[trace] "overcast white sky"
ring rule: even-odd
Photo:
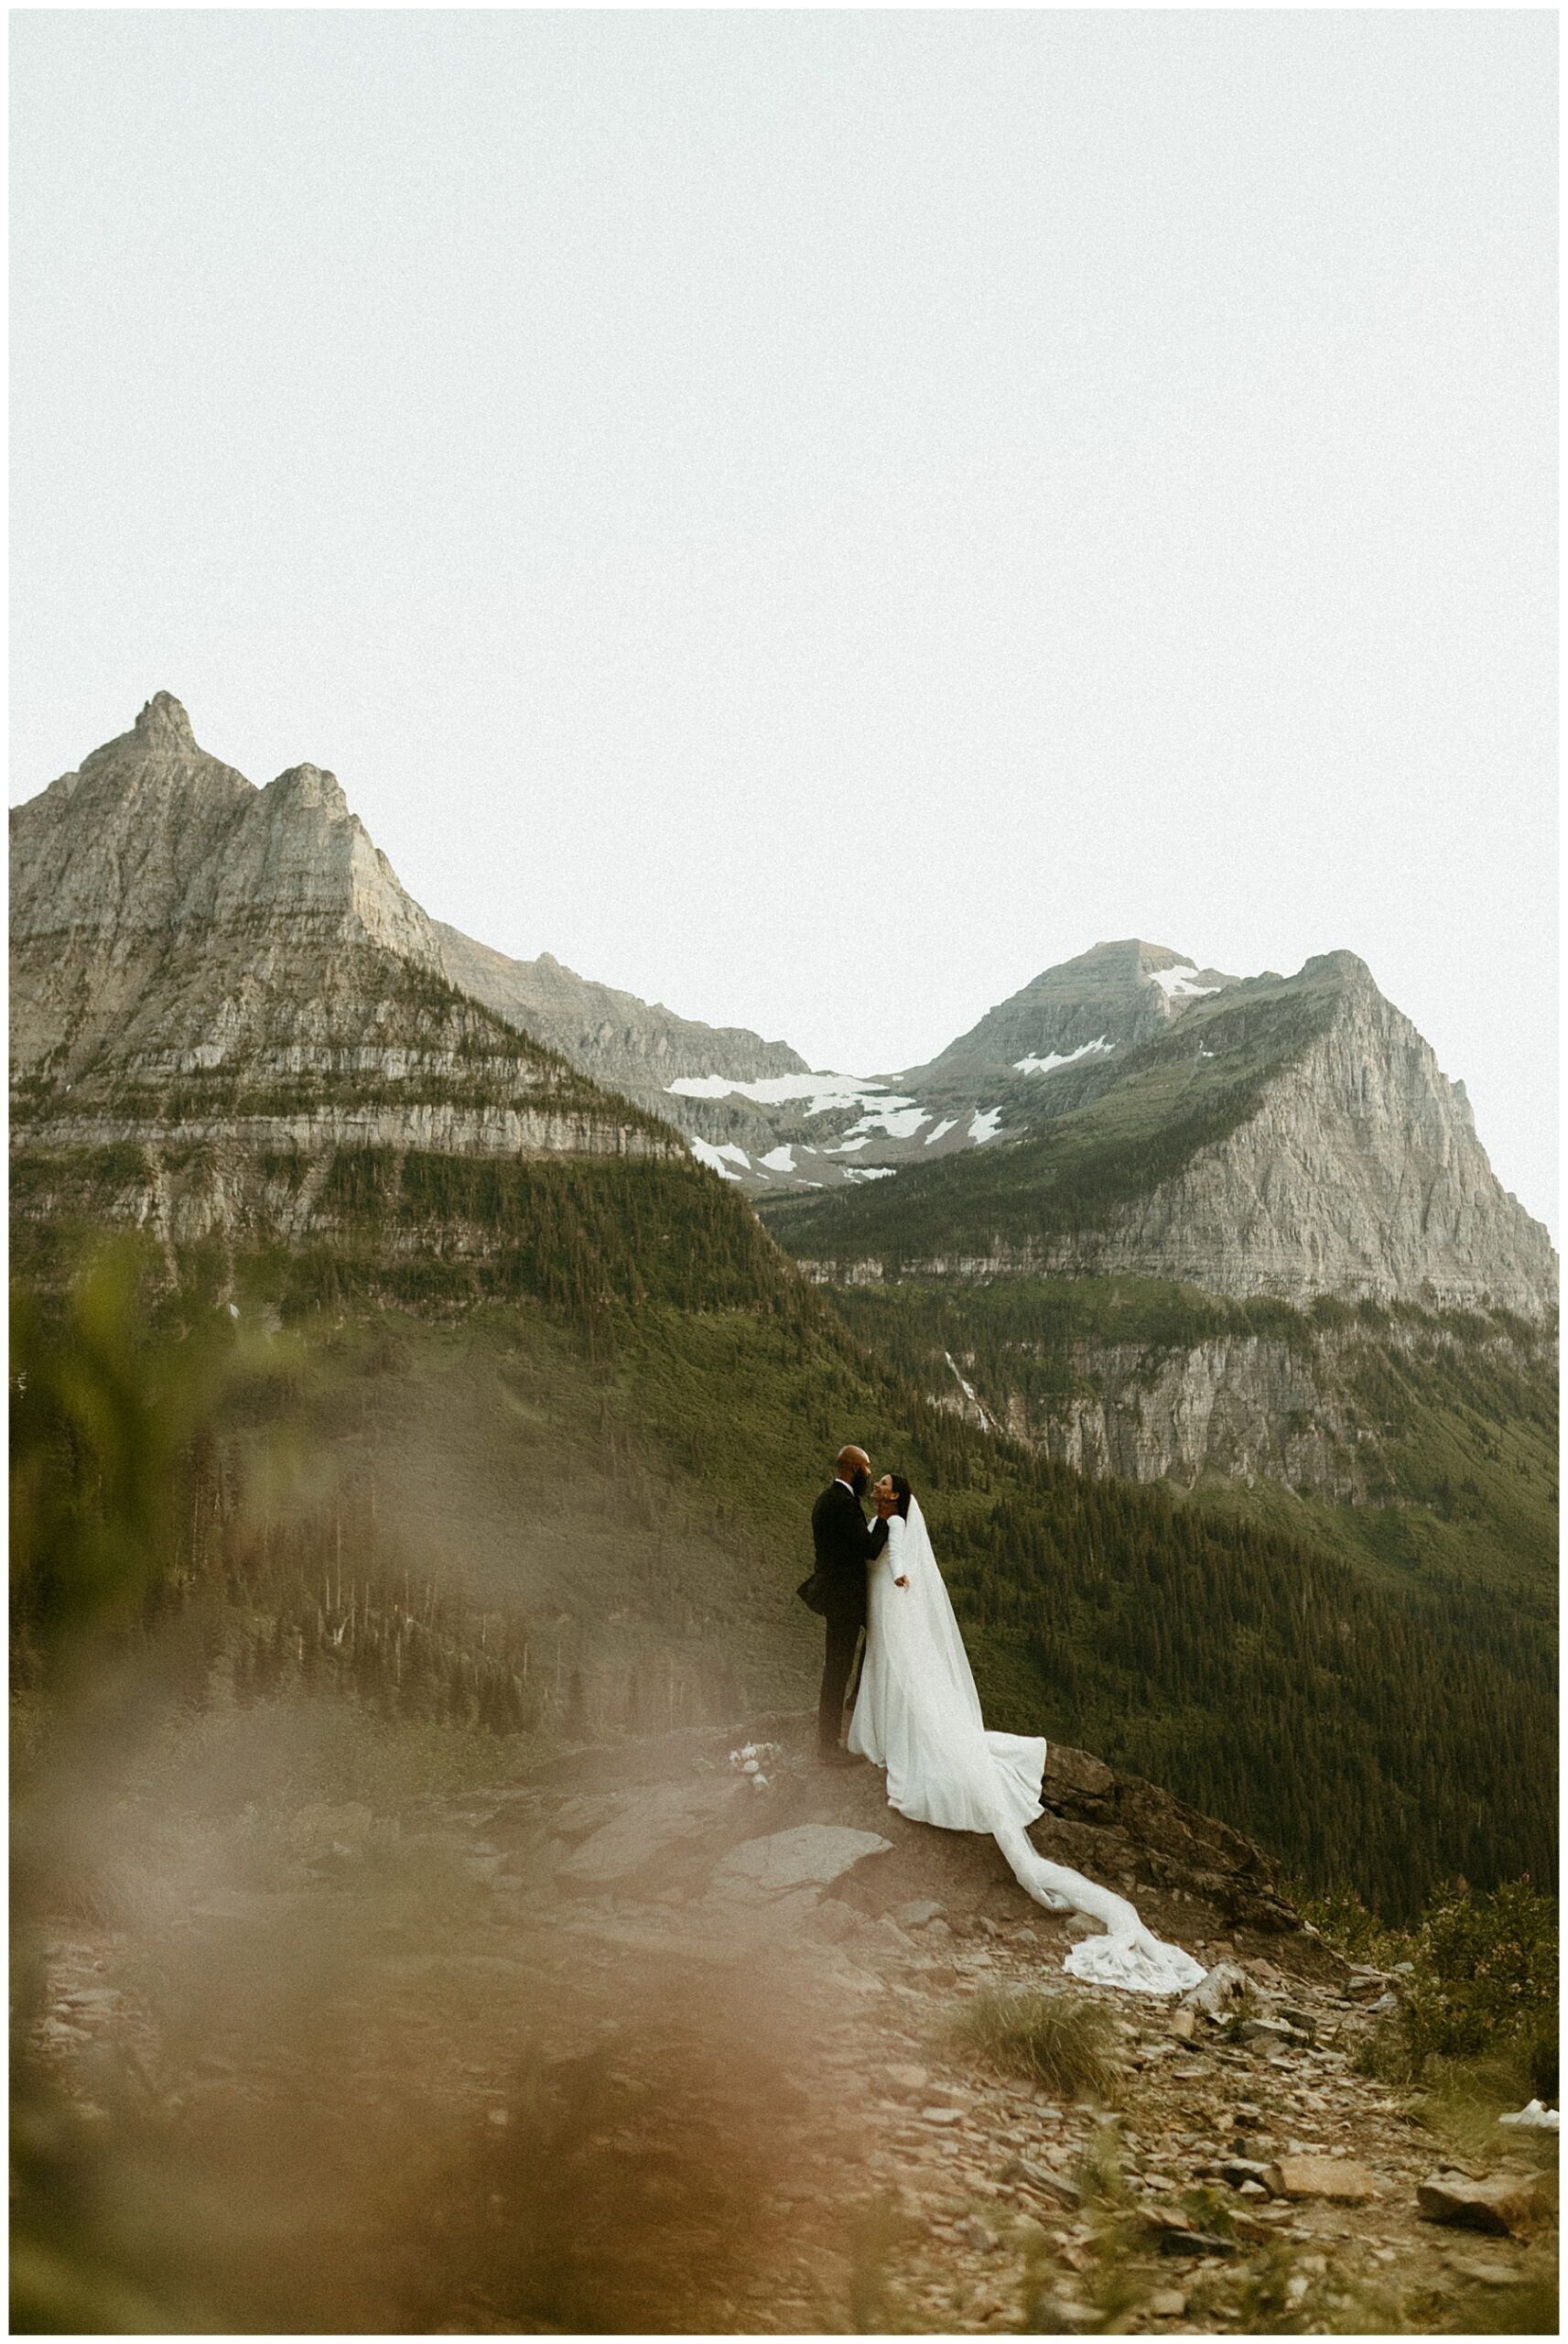
[[[13,15],[13,801],[78,762],[161,687],[187,701],[200,741],[260,782],[297,760],[329,765],[418,900],[481,939],[795,1044],[815,1063],[868,1070],[921,1060],[1035,972],[1101,939],[1137,934],[1242,974],[1351,947],[1465,1081],[1499,1176],[1542,1218],[1555,1206],[1555,18],[1544,13],[884,14],[135,13]]]

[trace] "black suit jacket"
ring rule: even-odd
[[[811,1515],[816,1574],[828,1616],[865,1621],[867,1607],[867,1568],[886,1544],[888,1527],[882,1520],[869,1525],[855,1496],[846,1484],[836,1481],[817,1498]]]

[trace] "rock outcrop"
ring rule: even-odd
[[[733,1776],[714,1775],[730,1740],[706,1729],[570,1754],[534,1770],[528,1792],[504,1803],[491,1825],[491,1839],[514,1841],[522,1877],[542,1863],[565,1883],[633,1894],[654,1888],[674,1898],[723,1896],[739,1906],[787,1891],[848,1901],[860,1914],[886,1918],[924,1899],[972,1915],[1027,1918],[1049,1943],[1071,1944],[1071,1923],[1031,1904],[990,1838],[912,1824],[887,1806],[883,1774],[868,1764],[826,1773],[810,1763],[814,1719],[777,1712],[752,1721],[745,1732],[779,1751],[767,1791],[736,1798]],[[1131,1897],[1149,1924],[1175,1942],[1236,1939],[1303,1977],[1339,1978],[1344,1968],[1288,1903],[1269,1857],[1244,1835],[1082,1751],[1053,1743],[1041,1795],[1046,1814],[1030,1833],[1042,1853]],[[762,1838],[777,1854],[755,1853]]]

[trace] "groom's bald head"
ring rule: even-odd
[[[851,1444],[841,1449],[836,1461],[837,1477],[847,1482],[859,1496],[869,1486],[871,1478],[870,1459],[862,1449]]]

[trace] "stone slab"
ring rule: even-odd
[[[1362,2205],[1372,2202],[1379,2194],[1379,2184],[1366,2167],[1354,2162],[1322,2155],[1300,2154],[1288,2156],[1267,2167],[1264,2183],[1274,2196],[1294,2200],[1319,2199],[1332,2204]]]
[[[889,1851],[892,1843],[878,1834],[837,1825],[810,1824],[741,1842],[716,1864],[709,1883],[709,1895],[746,1897],[780,1894],[810,1884],[827,1887],[869,1857]]]

